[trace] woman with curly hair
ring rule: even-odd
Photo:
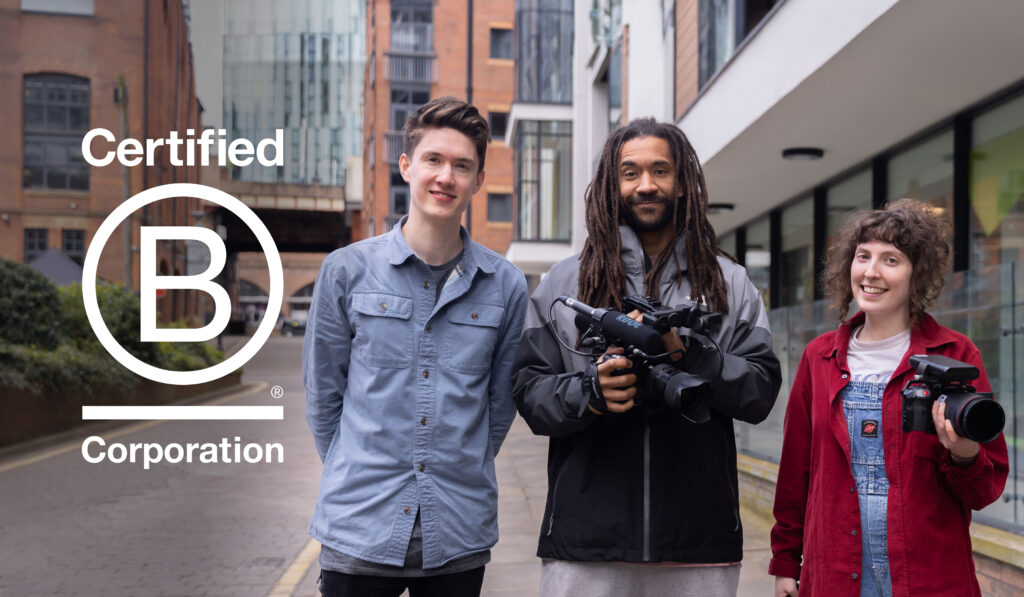
[[[918,354],[942,355],[977,366],[981,376],[973,382],[979,392],[991,391],[979,351],[968,338],[936,323],[924,309],[939,295],[950,256],[949,227],[929,206],[906,198],[881,209],[853,214],[829,248],[824,281],[831,306],[838,311],[840,327],[811,341],[802,356],[787,407],[771,537],[773,556],[768,570],[776,577],[775,596],[794,596],[799,595],[860,596],[981,596],[974,569],[969,528],[972,513],[1000,497],[1009,472],[1004,435],[984,444],[957,435],[944,415],[945,404],[936,400],[931,413],[937,434],[902,430],[901,390],[915,373],[907,359]],[[855,300],[861,311],[847,319],[849,301]]]

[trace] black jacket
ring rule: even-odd
[[[762,300],[741,266],[720,258],[728,290],[729,311],[714,336],[725,354],[721,375],[706,363],[689,364],[690,371],[712,378],[711,421],[696,425],[667,410],[648,412],[636,407],[623,414],[596,415],[586,408],[580,380],[588,359],[568,352],[553,335],[557,332],[570,347],[576,343],[574,311],[557,304],[549,323],[549,306],[558,295],[577,296],[578,256],[555,264],[532,296],[515,366],[514,397],[519,411],[535,434],[551,436],[548,459],[548,493],[538,552],[539,557],[576,561],[722,563],[742,560],[742,528],[740,523],[733,418],[753,423],[761,422],[773,407],[781,382],[781,368],[774,353]],[[620,227],[628,294],[643,294],[643,254],[639,240],[629,227]],[[661,299],[667,305],[690,304],[684,243],[679,241],[676,252],[683,270],[681,279],[668,267],[659,282]]]

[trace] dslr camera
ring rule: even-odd
[[[968,382],[977,378],[980,374],[977,368],[969,364],[939,355],[914,355],[909,358],[910,365],[916,369],[916,375],[906,385],[902,391],[902,419],[904,431],[921,431],[932,434],[936,433],[931,412],[932,404],[937,400],[945,402],[945,418],[950,421],[956,434],[980,443],[989,442],[997,437],[1005,425],[1005,412],[991,393],[978,393]]]
[[[710,336],[713,327],[722,321],[721,314],[705,312],[697,307],[680,305],[674,308],[667,308],[657,299],[635,296],[624,297],[623,306],[625,311],[640,310],[643,320],[637,321],[614,309],[596,309],[570,297],[562,296],[556,299],[577,311],[576,325],[582,332],[580,346],[592,350],[591,357],[596,358],[603,354],[609,346],[623,347],[625,355],[633,364],[632,369],[615,371],[617,375],[631,373],[637,376],[637,394],[635,400],[637,406],[652,411],[666,408],[695,423],[703,423],[710,420],[709,405],[712,395],[709,379],[678,369],[672,358],[674,353],[665,351],[662,335],[675,327],[687,328],[698,337],[704,338],[709,342],[689,341],[686,352],[687,362],[697,362],[710,352],[719,358],[719,370],[724,362],[719,349]]]

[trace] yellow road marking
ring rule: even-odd
[[[315,539],[311,539],[287,570],[283,573],[275,587],[268,593],[267,597],[290,597],[298,584],[305,575],[311,565],[316,561],[320,548],[319,542]]]
[[[0,466],[0,473],[38,462],[81,448],[80,440],[73,440],[64,445],[33,456],[26,457]],[[105,439],[120,437],[137,432],[150,427],[167,422],[164,419],[160,421],[148,421],[121,428],[103,435]],[[220,404],[253,394],[265,389],[269,384],[265,382],[259,382],[255,387],[237,391],[218,399],[205,403],[211,405]]]

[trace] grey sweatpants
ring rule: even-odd
[[[738,589],[741,564],[718,566],[654,566],[625,563],[605,563],[577,562],[543,559],[539,597],[735,597]]]

